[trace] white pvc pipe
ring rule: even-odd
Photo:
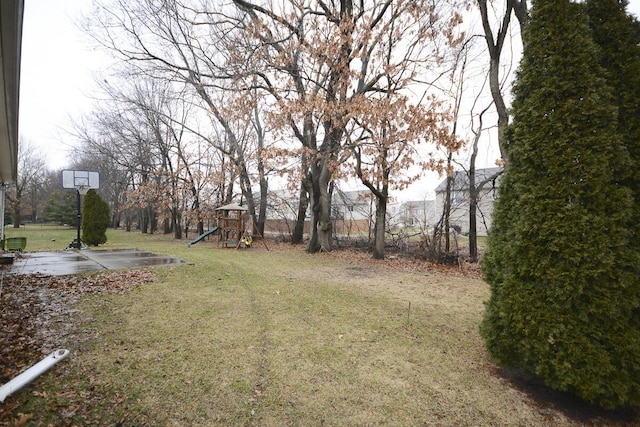
[[[58,349],[34,365],[11,380],[7,383],[0,387],[0,403],[4,402],[7,397],[20,389],[48,370],[61,360],[68,356],[70,350],[62,349]]]

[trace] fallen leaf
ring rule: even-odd
[[[4,275],[0,297],[0,360],[0,384],[4,384],[57,348],[65,348],[65,337],[69,336],[74,327],[69,314],[79,314],[79,309],[69,309],[85,293],[106,293],[125,294],[138,286],[157,280],[152,272],[143,270],[128,270],[126,271],[110,271],[84,276],[52,276],[40,274],[14,276]],[[0,418],[7,420],[15,420],[14,426],[28,424],[31,414],[13,413],[20,408],[21,399],[10,399],[0,404]],[[72,417],[80,409],[77,407],[64,409],[64,415]],[[37,390],[31,395],[47,399],[52,398],[46,392]],[[78,396],[58,393],[56,398],[67,397],[72,401],[77,401]],[[116,403],[123,402],[125,397],[117,397]],[[11,425],[0,422],[0,426]]]
[[[33,418],[33,414],[29,414],[19,413],[16,415],[18,416],[14,421],[14,427],[18,427],[23,426],[27,424],[29,420]]]

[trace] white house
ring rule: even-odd
[[[368,190],[341,191],[337,189],[334,193],[332,199],[332,218],[336,220],[343,220],[347,221],[354,220],[367,220],[372,217],[375,207],[372,193]]]
[[[491,218],[493,210],[493,206],[497,193],[499,181],[503,168],[495,167],[494,168],[476,169],[475,174],[475,180],[476,186],[481,186],[478,196],[476,217],[477,231],[477,235],[486,235],[491,225]],[[452,177],[451,196],[451,204],[450,225],[459,227],[464,234],[469,231],[469,176],[467,171],[455,171]],[[436,187],[436,211],[439,219],[444,209],[444,202],[446,197],[447,177]]]
[[[435,225],[439,218],[435,200],[416,200],[402,203],[399,208],[399,212],[397,216],[397,221],[404,226],[418,226],[423,227]]]
[[[370,233],[375,221],[376,199],[368,189],[343,191],[336,187],[332,195],[331,216],[336,235],[345,235]],[[287,189],[269,190],[268,198],[266,231],[272,233],[290,234],[294,227],[298,211],[299,194]],[[410,216],[415,226],[426,218],[430,221],[433,216],[435,201],[415,202],[409,212],[403,213],[402,209],[407,207],[406,203],[401,205],[391,196],[387,203],[387,225],[394,225],[406,222],[405,219]],[[310,207],[306,211],[305,233],[309,232],[309,222],[311,214]]]
[[[365,233],[369,230],[370,222],[375,212],[375,202],[370,191],[366,190],[348,191],[342,191],[336,188],[333,193],[331,206],[332,210],[331,215],[336,235],[341,234]],[[270,191],[268,199],[266,231],[272,233],[290,234],[294,228],[298,212],[299,195],[288,189]],[[305,234],[309,231],[309,223],[311,212],[309,207],[306,212],[305,227]]]

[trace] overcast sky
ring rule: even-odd
[[[70,127],[70,117],[78,117],[84,112],[90,111],[92,103],[90,98],[96,72],[100,72],[100,67],[106,65],[105,58],[91,49],[87,36],[76,25],[81,15],[91,9],[92,0],[25,0],[23,31],[19,128],[21,138],[25,138],[38,146],[46,157],[47,165],[51,170],[68,166],[67,151],[73,141],[64,131]],[[640,0],[630,0],[629,11],[640,17]]]
[[[19,128],[20,136],[38,145],[46,156],[47,164],[50,169],[65,167],[68,146],[70,141],[64,130],[69,128],[70,122],[69,117],[76,117],[91,106],[89,96],[94,81],[92,76],[100,61],[99,57],[89,49],[86,36],[75,25],[82,11],[90,8],[92,0],[25,0],[22,54]]]

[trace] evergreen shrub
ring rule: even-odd
[[[552,388],[569,392],[605,408],[640,407],[640,295],[638,254],[628,248],[638,232],[638,224],[632,224],[634,202],[631,189],[621,183],[630,175],[631,161],[618,128],[618,109],[613,91],[598,61],[602,53],[592,39],[584,5],[565,0],[536,0],[526,32],[527,44],[514,88],[513,117],[507,155],[507,165],[494,209],[494,219],[482,268],[492,291],[480,329],[489,352],[502,365],[540,378]]]
[[[99,195],[95,190],[90,189],[84,197],[82,213],[82,241],[89,246],[96,246],[107,242],[106,231],[110,222],[109,206]]]

